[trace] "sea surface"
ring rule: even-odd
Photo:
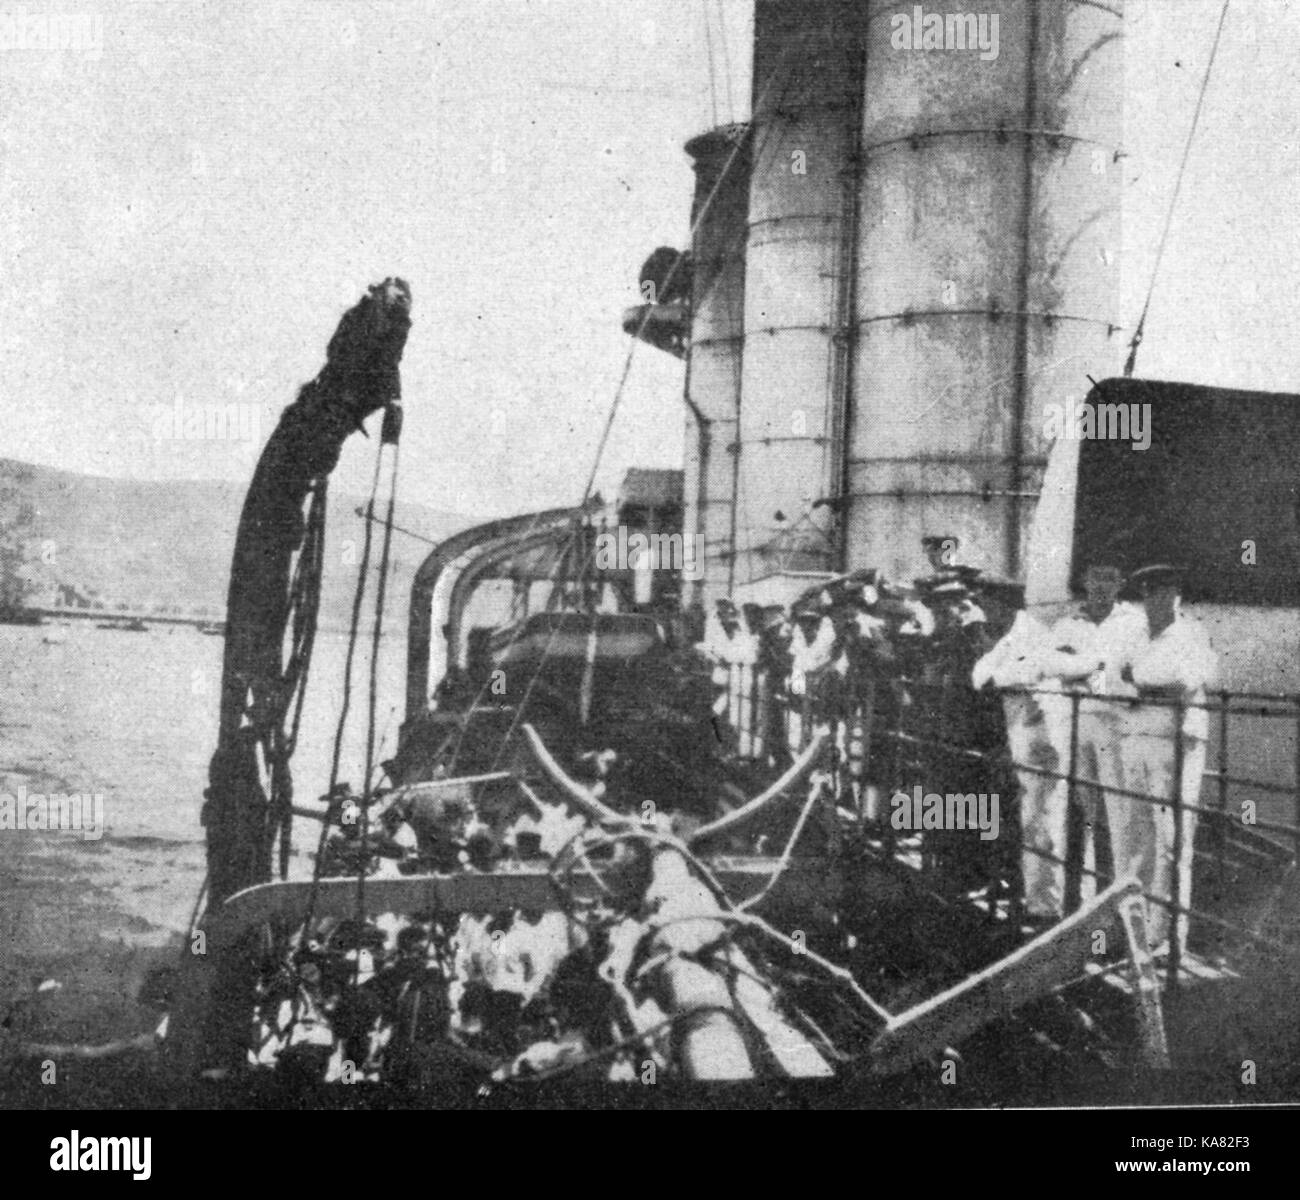
[[[199,822],[209,759],[215,746],[223,640],[186,627],[155,627],[145,634],[100,629],[88,621],[43,627],[0,626],[0,793],[87,793],[103,795],[104,832],[97,840],[75,830],[0,830],[0,1057],[7,1039],[96,1042],[140,1033],[158,1018],[136,999],[149,969],[175,950],[186,931],[205,875],[203,830]],[[294,768],[296,802],[309,804],[325,792],[343,682],[346,636],[322,632],[318,637]],[[376,761],[392,754],[403,707],[405,630],[380,641]],[[370,637],[357,646],[350,726],[345,736],[340,777],[359,786],[363,772]],[[300,817],[294,825],[292,876],[308,875],[319,826]]]

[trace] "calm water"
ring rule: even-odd
[[[198,819],[215,736],[223,640],[180,627],[135,634],[95,629],[90,622],[64,627],[65,643],[47,644],[48,627],[0,627],[0,793],[103,793],[105,833],[100,841],[84,840],[77,831],[0,831],[0,1000],[25,991],[39,977],[60,981],[61,1036],[105,1036],[100,1027],[121,1025],[113,1016],[135,974],[129,961],[166,944],[185,929],[204,875],[203,831]],[[308,802],[325,791],[347,641],[343,635],[321,634],[318,641],[295,767],[296,797]],[[405,632],[382,643],[377,729],[384,757],[393,751],[402,708]],[[344,746],[342,777],[359,785],[364,758],[367,638],[354,671],[353,719]],[[308,873],[318,826],[296,821],[294,874]]]

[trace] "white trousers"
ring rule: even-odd
[[[1159,900],[1173,901],[1174,854],[1177,831],[1173,803],[1148,804],[1132,799],[1130,809],[1144,808],[1147,816],[1132,811],[1124,845],[1130,866],[1134,866],[1145,891]],[[1137,734],[1122,739],[1123,768],[1128,788],[1145,795],[1172,800],[1174,790],[1175,744],[1173,738]],[[1203,739],[1184,737],[1182,771],[1178,786],[1182,807],[1182,843],[1178,858],[1179,878],[1177,904],[1186,911],[1191,905],[1197,811],[1208,746]],[[1170,939],[1171,912],[1162,904],[1148,901],[1148,942],[1153,948]],[[1188,918],[1180,915],[1177,925],[1180,953],[1186,953]],[[1112,826],[1117,871],[1122,870],[1119,844]]]
[[[1143,819],[1150,825],[1150,815],[1139,810],[1148,807],[1119,794],[1126,786],[1122,745],[1122,728],[1119,722],[1084,714],[1079,723],[1076,797],[1087,826],[1084,850],[1084,871],[1081,888],[1082,898],[1086,901],[1096,894],[1096,827],[1104,815],[1109,833],[1116,877],[1124,877],[1126,866],[1135,855],[1137,844],[1151,841],[1149,833],[1143,834]]]
[[[1025,912],[1030,916],[1062,917],[1064,902],[1068,791],[1065,781],[1040,772],[1063,772],[1062,757],[1052,733],[1058,732],[1039,712],[1035,721],[1031,715],[1037,706],[1019,696],[1006,699],[1008,745],[1020,784],[1020,813],[1023,850],[1022,861]]]

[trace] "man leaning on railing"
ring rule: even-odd
[[[975,664],[971,678],[977,690],[990,685],[1003,690],[1008,748],[1019,779],[1025,916],[1030,925],[1048,925],[1061,918],[1064,904],[1067,815],[1067,785],[1063,777],[1067,766],[1069,709],[1067,701],[1047,679],[1052,647],[1051,633],[1043,623],[1024,610],[1024,587],[1016,583],[983,581],[980,597],[990,636],[999,639]]]
[[[1147,639],[1136,646],[1121,669],[1121,679],[1136,686],[1141,701],[1128,715],[1121,744],[1126,788],[1167,802],[1153,805],[1149,839],[1138,860],[1138,874],[1147,892],[1158,900],[1174,901],[1174,877],[1177,873],[1177,903],[1183,912],[1191,908],[1193,851],[1201,782],[1205,767],[1208,730],[1206,690],[1217,674],[1217,657],[1203,628],[1181,613],[1181,573],[1176,567],[1162,563],[1148,565],[1131,576],[1141,593],[1147,621]],[[1148,941],[1157,953],[1168,950],[1171,911],[1162,903],[1148,905]],[[1176,934],[1180,959],[1186,949],[1188,918],[1180,913]],[[1173,798],[1178,795],[1182,820],[1175,821]]]
[[[1098,555],[1087,565],[1083,575],[1084,601],[1078,609],[1065,615],[1052,628],[1057,654],[1073,656],[1078,668],[1062,671],[1061,678],[1076,692],[1098,697],[1136,696],[1136,689],[1120,679],[1121,668],[1148,639],[1146,617],[1141,609],[1117,599],[1125,577],[1116,559]],[[1082,699],[1079,704],[1074,775],[1077,781],[1076,796],[1091,835],[1104,817],[1109,837],[1114,877],[1122,876],[1130,863],[1151,841],[1152,816],[1150,805],[1127,796],[1121,749],[1127,708],[1119,699]],[[1085,850],[1085,871],[1097,869],[1095,836],[1089,836]],[[1086,874],[1084,888],[1089,891],[1093,876]]]

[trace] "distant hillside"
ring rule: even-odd
[[[230,558],[246,485],[214,481],[139,482],[88,476],[0,458],[0,600],[21,598],[30,603],[89,603],[99,607],[216,615],[224,612]],[[321,621],[327,627],[342,627],[348,622],[364,524],[354,511],[365,499],[331,492]],[[474,518],[399,502],[396,522],[416,533],[436,541],[475,522]],[[429,546],[401,534],[393,536],[394,576],[388,589],[395,611],[402,611],[415,569],[427,554]]]

